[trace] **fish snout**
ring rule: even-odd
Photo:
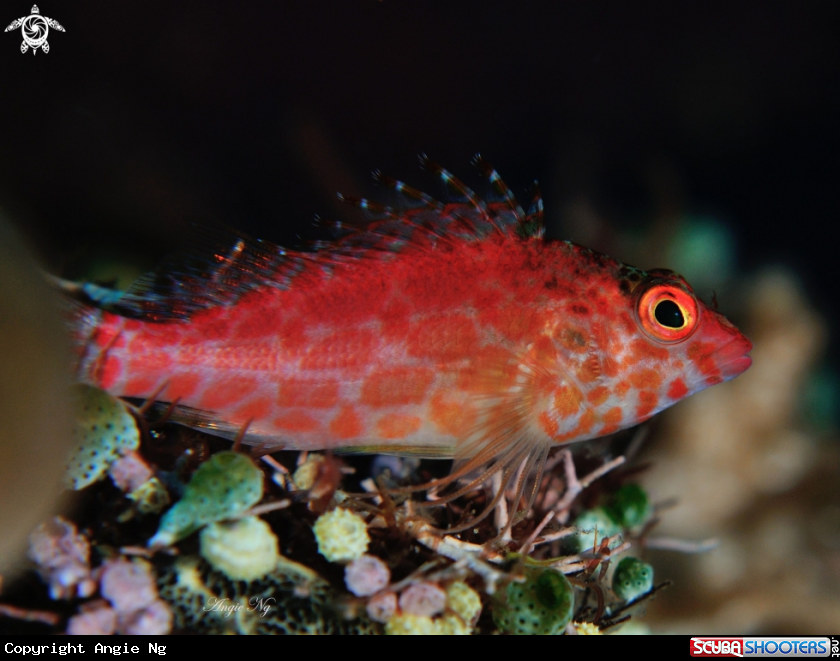
[[[738,332],[736,337],[725,345],[714,354],[719,364],[719,369],[724,380],[729,380],[739,375],[748,369],[752,363],[752,358],[748,355],[753,347],[752,342],[744,335]]]

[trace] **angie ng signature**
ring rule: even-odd
[[[212,598],[208,600],[203,609],[206,612],[221,612],[225,613],[225,617],[229,617],[233,613],[245,610],[252,612],[256,611],[260,613],[260,618],[265,617],[276,601],[273,597],[263,598],[253,597],[245,604],[231,600],[227,598]]]

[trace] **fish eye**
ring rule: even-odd
[[[699,315],[698,305],[694,296],[680,286],[655,282],[641,293],[636,310],[639,321],[645,332],[653,339],[660,342],[679,342],[690,336],[698,325]]]
[[[664,299],[655,304],[654,311],[654,317],[659,324],[665,327],[679,329],[685,325],[685,319],[678,305],[673,301],[669,299]]]

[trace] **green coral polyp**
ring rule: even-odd
[[[600,544],[604,538],[612,536],[621,532],[621,528],[617,525],[607,511],[602,506],[591,510],[584,511],[575,521],[574,525],[578,531],[575,537],[578,552],[591,550],[596,544]]]
[[[634,601],[651,590],[653,586],[653,570],[652,566],[636,558],[626,557],[619,562],[614,572],[612,584],[613,592],[620,598],[627,601]]]
[[[199,467],[186,488],[183,497],[163,516],[158,532],[149,542],[149,546],[167,546],[180,540],[207,524],[236,517],[257,503],[263,496],[263,474],[250,458],[240,453],[225,451],[214,455]]]
[[[75,423],[73,431],[74,446],[67,458],[67,471],[65,479],[67,486],[75,490],[80,490],[96,482],[105,476],[110,467],[120,456],[138,448],[140,440],[140,435],[135,421],[122,401],[102,390],[88,385],[78,384],[72,387],[72,396],[75,412]]]
[[[496,599],[493,608],[494,621],[502,632],[518,635],[556,635],[564,633],[566,625],[572,620],[574,605],[574,595],[572,586],[563,574],[551,568],[525,568],[525,581],[521,583],[513,582],[509,584],[500,599]]]
[[[606,510],[611,519],[619,526],[625,529],[634,529],[644,524],[650,517],[652,513],[652,507],[647,494],[640,485],[631,483],[623,486],[612,496]]]

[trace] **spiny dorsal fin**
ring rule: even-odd
[[[307,269],[315,268],[331,271],[337,264],[355,259],[387,258],[405,250],[419,250],[456,241],[477,241],[496,233],[526,238],[542,236],[542,202],[538,193],[527,216],[495,170],[478,156],[474,162],[485,173],[500,200],[484,201],[450,173],[424,156],[420,157],[425,167],[440,177],[455,197],[455,202],[443,203],[395,179],[374,171],[374,180],[398,193],[399,205],[388,206],[365,199],[338,195],[341,200],[361,209],[372,222],[362,229],[339,223],[332,226],[335,240],[312,242],[302,251],[288,250],[266,241],[256,240],[229,229],[199,228],[190,250],[168,259],[157,269],[139,279],[110,309],[125,316],[152,321],[185,320],[198,310],[233,304],[244,294],[260,287],[289,288],[296,275]]]
[[[123,316],[141,318],[148,321],[169,321],[186,319],[198,310],[233,303],[244,293],[260,286],[286,288],[295,275],[306,266],[301,253],[289,251],[269,242],[254,239],[228,229],[211,228],[196,228],[192,247],[188,250],[169,257],[156,269],[137,280],[112,308]]]
[[[421,166],[438,176],[448,188],[457,195],[461,195],[471,205],[472,205],[485,221],[492,222],[485,202],[477,197],[473,191],[448,171],[429,159],[426,154],[421,154],[420,157]]]
[[[376,169],[373,173],[374,180],[399,194],[394,206],[384,206],[363,198],[352,198],[339,195],[340,199],[362,210],[367,218],[378,221],[392,221],[370,225],[358,234],[367,236],[367,243],[375,243],[375,234],[392,235],[396,225],[402,224],[401,235],[408,229],[423,230],[438,236],[469,240],[478,240],[496,232],[524,237],[542,237],[542,218],[541,203],[526,214],[496,170],[478,154],[472,161],[489,180],[495,196],[485,200],[446,170],[422,154],[420,158],[423,167],[438,176],[444,184],[450,199],[443,203],[401,181],[386,176]]]
[[[525,213],[516,200],[512,192],[504,182],[493,167],[480,154],[476,154],[473,159],[473,164],[480,169],[485,176],[486,176],[496,192],[503,197],[512,213],[520,224],[524,222]]]
[[[535,180],[534,185],[534,195],[527,215],[523,220],[521,226],[520,235],[524,237],[532,237],[543,238],[545,232],[544,217],[544,207],[540,189],[538,184]]]
[[[419,208],[441,212],[444,208],[444,204],[424,193],[407,185],[403,182],[384,175],[378,169],[372,172],[373,179],[378,183],[394,190],[399,194],[406,203],[407,208]]]

